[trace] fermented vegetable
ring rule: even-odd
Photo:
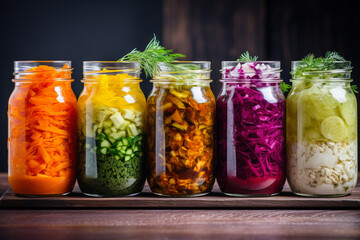
[[[104,69],[93,72],[85,73],[85,86],[83,92],[79,98],[78,104],[79,108],[79,165],[78,180],[81,191],[90,196],[116,196],[133,195],[141,192],[145,182],[144,163],[144,137],[145,97],[140,89],[139,85],[140,79],[119,70],[120,67],[125,65],[120,62],[113,62],[104,64],[113,64],[119,69],[113,70]],[[102,63],[85,62],[86,70],[88,65],[95,64],[101,65]],[[133,65],[138,63],[127,63]]]
[[[39,65],[18,73],[18,77],[14,80],[16,83],[16,88],[9,100],[9,183],[14,192],[18,194],[29,195],[46,195],[65,194],[70,192],[75,184],[76,150],[76,98],[71,89],[71,68],[66,64],[60,69],[48,65],[44,61],[43,65]]]
[[[217,136],[218,146],[217,150],[218,168],[217,178],[221,189],[226,194],[239,196],[260,195],[271,195],[281,192],[285,179],[285,139],[284,135],[285,113],[285,100],[280,89],[279,68],[266,63],[256,62],[223,62],[223,88],[217,100]]]
[[[170,196],[196,196],[205,194],[211,191],[214,181],[214,131],[215,109],[215,99],[209,85],[208,70],[208,62],[195,62],[190,66],[179,61],[175,67],[164,64],[161,72],[152,80],[154,86],[147,102],[147,122],[148,130],[147,135],[148,173],[148,181],[151,189],[155,194]],[[178,71],[172,72],[173,68]]]
[[[357,107],[356,98],[350,85],[351,81],[350,77],[351,65],[335,52],[329,52],[323,57],[316,58],[310,54],[301,61],[292,62],[293,86],[287,100],[287,162],[288,180],[291,188],[296,194],[308,196],[340,196],[349,194],[356,184],[357,178]]]

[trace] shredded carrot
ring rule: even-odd
[[[76,161],[76,98],[73,92],[69,81],[58,81],[58,79],[70,79],[71,75],[70,71],[60,71],[52,67],[43,65],[27,70],[26,81],[18,84],[9,100],[9,126],[10,130],[9,139],[9,152],[10,160],[9,183],[15,193],[20,194],[37,195],[60,194],[66,193],[71,191],[75,183]],[[64,69],[69,68],[65,64]]]

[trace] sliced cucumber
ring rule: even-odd
[[[108,148],[111,147],[111,143],[110,142],[106,140],[102,140],[100,144],[100,147],[104,148]]]
[[[116,128],[119,129],[121,125],[122,125],[125,120],[124,119],[119,112],[115,113],[114,115],[110,116],[110,118]]]
[[[129,124],[127,130],[130,137],[136,137],[134,136],[138,135],[138,131],[136,126],[134,125],[136,124]]]
[[[119,131],[118,133],[120,137],[125,137],[126,136],[126,132],[124,131]]]
[[[112,133],[111,129],[105,129],[104,132],[106,135],[110,135]]]
[[[120,134],[121,133],[116,132],[112,132],[114,133],[109,134],[109,137],[114,138],[116,140],[117,140],[121,137]]]
[[[124,138],[122,141],[122,142],[125,147],[129,145],[129,143],[128,139]]]
[[[135,115],[133,111],[125,109],[124,111],[123,109],[124,115],[123,113],[123,118],[128,120],[133,121],[135,119]]]
[[[95,124],[88,125],[89,129],[94,135],[96,132],[96,136],[97,143],[95,147],[85,146],[92,151],[106,155],[113,156],[123,164],[127,161],[134,161],[132,160],[143,156],[142,149],[142,136],[141,134],[144,123],[143,112],[126,109],[119,109],[103,107],[99,110]]]
[[[119,129],[121,130],[125,130],[127,127],[131,122],[127,120],[123,120],[125,121],[120,125]]]
[[[98,135],[98,139],[103,140],[106,138],[106,135],[102,133],[101,133],[99,134]]]
[[[332,116],[327,118],[322,121],[320,129],[321,129],[321,133],[328,139],[332,140],[336,142],[340,142],[344,140],[347,136],[347,129],[346,125],[342,119],[343,118],[341,118],[337,116]]]
[[[137,127],[139,127],[143,126],[143,121],[142,117],[138,117],[134,119],[134,122]]]
[[[106,121],[108,117],[114,113],[108,110],[103,110],[101,111],[100,111],[98,116],[98,120],[100,123],[105,121],[105,119]]]
[[[103,123],[103,127],[106,128],[110,128],[113,124],[114,123],[110,120],[105,121]]]
[[[108,150],[107,148],[101,148],[100,151],[102,154],[106,155]]]

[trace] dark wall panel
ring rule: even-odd
[[[215,82],[212,86],[215,93],[219,92],[221,86],[217,81],[219,77],[220,61],[225,60],[235,60],[243,52],[247,50],[253,55],[258,55],[260,60],[281,60],[283,68],[283,77],[287,82],[290,78],[290,61],[300,59],[310,52],[319,56],[324,55],[327,50],[337,51],[347,59],[352,61],[354,66],[353,77],[357,82],[360,77],[360,38],[357,27],[360,23],[360,7],[356,1],[310,0],[298,1],[274,0],[264,1],[260,0],[248,1],[223,0],[164,0],[163,35],[164,43],[167,47],[172,48],[187,55],[187,59],[198,60],[212,60],[213,76]]]
[[[163,35],[164,45],[186,55],[188,60],[207,60],[212,62],[213,73],[211,77],[215,80],[212,86],[216,95],[219,91],[220,87],[218,80],[220,76],[219,72],[222,60],[236,60],[241,52],[248,50],[253,54],[261,56],[265,56],[266,37],[265,24],[266,16],[265,1],[261,0],[247,1],[225,0],[227,1],[213,0],[165,0],[163,6],[164,11],[163,22]]]
[[[354,67],[353,72],[353,78],[358,83],[360,79],[360,35],[357,27],[360,23],[360,7],[357,1],[329,1],[323,0],[313,1],[309,0],[303,1],[294,1],[275,0],[267,2],[267,27],[266,25],[268,40],[266,43],[267,55],[269,59],[278,59],[282,61],[283,65],[283,79],[290,79],[290,60],[299,60],[309,53],[313,53],[317,56],[322,56],[328,51],[337,51],[348,60],[351,60]]]

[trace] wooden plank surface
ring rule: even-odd
[[[305,238],[316,239],[359,239],[360,233],[360,211],[338,210],[205,210],[41,210],[0,210],[0,233],[1,239],[77,239],[198,239],[240,239],[244,238],[257,239],[301,239]]]
[[[285,209],[191,209],[98,209],[75,208],[67,209],[52,208],[43,209],[39,208],[33,209],[0,209],[0,239],[50,239],[54,240],[61,239],[73,240],[84,239],[172,239],[180,240],[189,239],[259,239],[360,239],[360,210],[353,210]],[[7,183],[5,174],[0,174],[0,186],[4,186],[3,181]],[[44,198],[43,203],[48,198]],[[88,199],[98,200],[93,198]]]
[[[2,196],[9,188],[7,173],[1,173],[0,171],[0,196]]]
[[[244,209],[248,208],[259,209],[288,209],[292,208],[301,209],[360,209],[360,190],[359,186],[355,189],[351,195],[338,198],[310,198],[300,197],[292,194],[287,184],[280,195],[272,197],[242,198],[238,198],[226,196],[221,193],[216,184],[213,190],[208,196],[192,198],[172,198],[155,196],[146,185],[141,195],[129,197],[105,198],[95,198],[84,196],[77,186],[69,196],[35,198],[21,197],[17,196],[10,190],[3,195],[0,202],[1,208],[124,208],[138,208],[147,209],[151,208],[170,209],[174,209],[178,208],[185,209],[191,208],[200,209]]]

